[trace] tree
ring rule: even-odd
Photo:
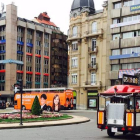
[[[33,115],[40,115],[41,111],[41,108],[39,100],[37,96],[36,96],[33,103],[31,111]]]

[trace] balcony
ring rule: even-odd
[[[98,67],[97,63],[90,63],[92,64],[88,64],[88,68],[90,71],[93,70],[97,71]]]
[[[120,71],[110,71],[109,74],[109,79],[112,80],[118,79],[118,78],[119,74],[118,76],[119,72]]]
[[[72,69],[77,69],[78,67],[78,65],[72,65]]]
[[[129,15],[139,14],[140,12],[140,10],[134,11],[132,12],[129,6],[127,7],[124,6],[122,9],[122,16],[127,16],[127,15],[131,16]]]
[[[119,43],[120,41],[121,40],[118,39],[110,41],[110,49],[114,49],[119,48]]]
[[[98,51],[98,46],[94,47],[89,47],[88,50],[89,54],[94,54],[95,52],[95,55]]]
[[[120,17],[121,13],[121,10],[119,9],[115,9],[111,10],[111,18],[115,18]]]
[[[67,41],[75,40],[80,39],[81,39],[81,34],[79,33],[75,34],[73,34],[69,35],[68,40]]]
[[[122,39],[121,42],[121,48],[129,47],[140,46],[140,37],[134,37],[132,38]]]
[[[99,29],[101,30],[95,30],[87,31],[85,32],[83,37],[92,37],[96,36],[103,35],[103,29]]]
[[[102,85],[101,81],[88,81],[84,82],[84,83],[82,87],[89,88],[87,87],[91,88],[90,87],[100,88]]]

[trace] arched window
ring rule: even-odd
[[[73,37],[76,37],[77,35],[77,27],[75,25],[73,28]]]
[[[97,22],[93,22],[92,25],[92,33],[98,32],[97,31]]]

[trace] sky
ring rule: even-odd
[[[73,0],[12,0],[1,0],[0,2],[4,3],[6,5],[12,3],[13,1],[18,8],[18,16],[22,18],[25,18],[31,20],[38,16],[39,14],[43,12],[47,12],[50,17],[52,22],[54,22],[59,28],[60,26],[60,30],[66,34],[69,27],[69,18],[71,7]],[[94,0],[96,10],[102,9],[102,5],[104,0]],[[6,10],[6,6],[5,6],[5,10]]]

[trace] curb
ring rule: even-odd
[[[19,125],[19,123],[9,124],[0,124],[0,128],[1,130],[4,129],[16,129],[31,128],[45,127],[56,126],[71,125],[75,124],[79,124],[89,122],[90,120],[89,118],[78,116],[70,115],[74,118],[65,120],[57,121],[47,121],[41,122],[27,123],[23,123],[23,125]]]

